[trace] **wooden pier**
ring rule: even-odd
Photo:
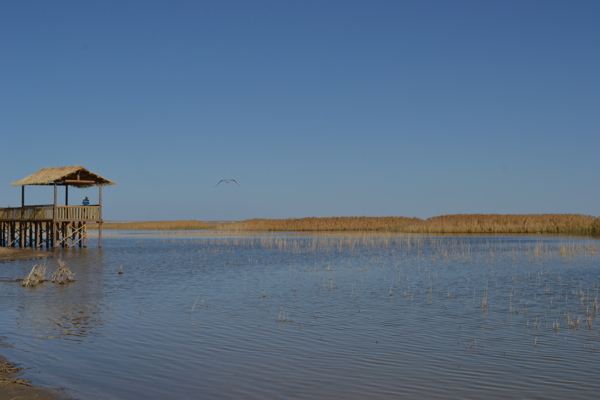
[[[88,247],[88,242],[102,248],[102,186],[116,184],[79,166],[66,167],[44,168],[36,173],[10,185],[22,186],[21,207],[12,207],[0,208],[0,246],[7,247],[33,248],[74,247]],[[54,203],[47,205],[25,205],[25,189],[26,185],[45,185],[54,187]],[[69,186],[80,188],[98,187],[98,204],[94,204],[73,206],[68,204],[68,190]],[[98,225],[98,242],[94,243],[87,235],[87,226],[90,222]],[[58,187],[65,187],[65,205],[57,205]]]

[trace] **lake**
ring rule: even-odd
[[[33,288],[24,288],[10,279],[26,276],[39,259],[0,264],[0,353],[26,369],[23,377],[38,385],[62,389],[76,399],[205,399],[216,398],[279,399],[370,399],[393,398],[446,399],[595,399],[600,391],[600,322],[596,319],[599,308],[600,244],[597,239],[553,236],[406,236],[266,234],[248,235],[200,233],[170,234],[107,231],[102,249],[62,249],[46,262],[48,279],[60,257],[75,274],[76,281],[62,286],[48,282]]]

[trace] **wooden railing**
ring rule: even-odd
[[[57,220],[98,220],[100,207],[98,206],[57,206]]]
[[[53,214],[53,205],[40,205],[36,206],[30,206],[10,208],[0,208],[0,220],[10,221],[13,220],[52,220]]]
[[[0,208],[0,221],[28,221],[53,220],[54,212],[54,205],[38,205],[36,206],[31,206],[8,208]],[[97,205],[93,206],[57,206],[57,216],[56,220],[74,220],[78,221],[91,220],[99,220],[99,216],[100,206]]]

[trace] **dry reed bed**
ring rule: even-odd
[[[215,227],[219,230],[242,231],[390,231],[400,233],[433,234],[506,234],[525,233],[584,234],[595,235],[600,234],[600,218],[577,214],[539,214],[517,215],[483,214],[458,214],[433,217],[426,220],[416,218],[394,217],[344,217],[322,218],[278,219],[253,219]]]
[[[347,231],[386,231],[399,230],[403,227],[420,222],[421,220],[417,218],[397,217],[328,217],[324,218],[308,217],[310,218],[290,219],[254,219],[221,225],[216,225],[215,228],[219,230],[242,231]]]
[[[409,226],[407,232],[416,233],[464,233],[475,234],[486,233],[491,234],[504,233],[551,233],[600,234],[600,218],[587,215],[575,214],[538,214],[516,215],[484,214],[458,214],[454,215],[447,215],[430,218],[417,225]]]
[[[103,223],[103,229],[126,230],[205,230],[210,228],[212,226],[202,221],[192,220],[181,220],[177,221],[160,221],[138,222]],[[97,224],[90,224],[90,229],[97,229]]]
[[[123,230],[210,230],[234,232],[365,232],[419,234],[527,234],[536,233],[600,235],[600,218],[588,215],[574,214],[457,214],[432,217],[426,220],[403,217],[340,217],[285,219],[252,219],[238,222],[218,223],[209,223],[194,220],[184,221],[165,221],[106,223],[102,226],[106,229]],[[92,224],[91,229],[96,227]]]

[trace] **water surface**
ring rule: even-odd
[[[167,236],[133,233],[103,240],[104,248],[62,250],[55,252],[75,274],[77,281],[64,286],[47,283],[29,290],[3,278],[25,277],[36,260],[0,264],[0,353],[28,368],[24,377],[36,384],[65,388],[75,399],[187,399],[191,398],[320,399],[418,398],[431,399],[503,399],[507,398],[590,399],[599,393],[600,349],[597,318],[600,250],[597,240],[570,237],[494,236],[399,237],[286,235],[230,236]],[[56,268],[56,258],[46,262],[50,273]]]

